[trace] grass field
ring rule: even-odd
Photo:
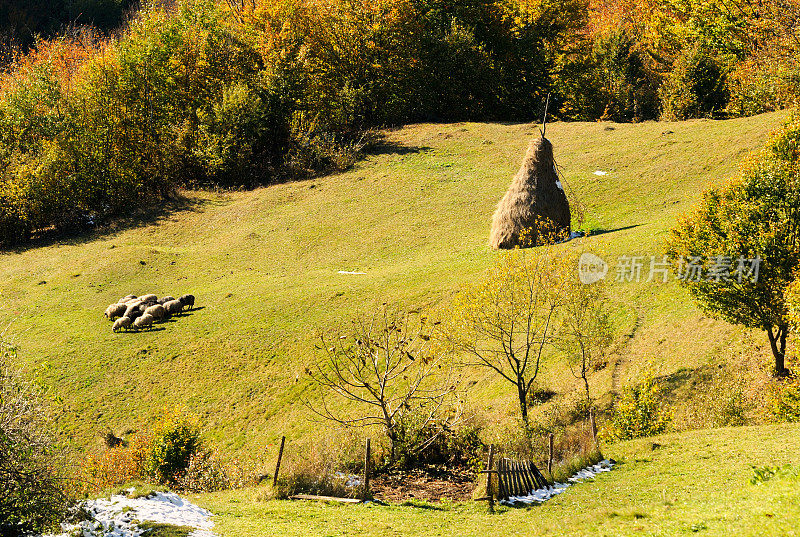
[[[418,124],[386,133],[386,143],[346,173],[237,193],[185,192],[186,202],[140,225],[126,225],[49,244],[41,244],[0,254],[0,324],[19,348],[20,358],[64,401],[58,421],[79,445],[88,445],[108,427],[118,432],[148,423],[165,405],[182,404],[201,416],[210,439],[226,454],[260,453],[282,433],[295,440],[319,435],[318,426],[307,421],[299,399],[307,387],[301,374],[313,355],[313,331],[347,321],[354,313],[386,300],[414,306],[439,303],[491,265],[494,255],[487,246],[491,214],[517,168],[529,138],[538,132],[533,124]],[[548,125],[548,134],[567,182],[587,207],[586,229],[594,234],[581,244],[612,261],[621,254],[659,255],[664,236],[679,214],[689,208],[708,182],[728,178],[748,151],[758,149],[787,114],[775,113],[745,119],[631,124],[580,123]],[[638,283],[612,285],[612,297],[619,310],[619,349],[610,366],[592,378],[599,395],[650,368],[679,380],[699,368],[741,359],[768,364],[766,338],[704,317],[675,284]],[[107,304],[127,294],[196,294],[198,309],[150,332],[113,334],[102,313]],[[506,417],[514,406],[507,388],[489,382],[471,394],[473,406]],[[543,373],[543,381],[561,392],[571,389],[573,379],[555,367]],[[595,522],[609,528],[640,524],[624,514]],[[710,513],[701,509],[681,523],[715,522]],[[630,463],[608,480],[615,483],[629,472],[647,467]],[[652,506],[651,520],[664,516],[665,507]],[[469,510],[479,525],[490,519]],[[338,275],[339,270],[363,272],[367,275]],[[442,513],[443,525],[458,518]],[[270,504],[263,509],[283,509],[282,504]],[[553,505],[570,501],[567,495]]]
[[[795,470],[800,469],[800,425],[727,428],[666,435],[606,446],[604,453],[620,462],[613,471],[598,476],[595,480],[578,484],[546,503],[525,509],[502,509],[495,515],[488,514],[485,503],[431,505],[427,508],[395,505],[338,505],[310,502],[258,501],[258,488],[193,496],[191,500],[215,512],[215,530],[225,537],[276,536],[363,536],[414,535],[437,536],[533,535],[615,536],[632,535],[778,536],[787,537],[800,534],[800,478],[782,476],[757,485],[751,484],[752,466],[793,464]]]

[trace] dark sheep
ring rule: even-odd
[[[139,307],[142,303],[139,301],[135,301],[130,303],[126,304],[127,307],[125,312],[125,316],[129,316],[129,318],[134,311],[139,311]]]
[[[157,303],[163,305],[170,301],[177,300],[173,297],[168,295],[168,296],[163,297],[157,301]]]
[[[195,302],[195,298],[194,295],[188,294],[183,294],[178,300],[182,303],[184,307],[187,307],[192,310]]]

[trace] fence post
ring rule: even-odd
[[[487,475],[486,492],[488,503],[489,512],[492,513],[494,512],[494,503],[492,471],[493,467],[494,460],[494,444],[490,444],[489,448],[487,470],[488,470]]]
[[[368,437],[366,440],[366,445],[364,465],[364,471],[363,484],[364,488],[362,498],[363,501],[367,501],[369,494],[369,470],[371,455],[371,449],[370,440]]]
[[[554,455],[554,434],[549,432],[548,442],[549,440],[549,446],[548,459],[547,470],[550,475],[551,480],[552,478],[552,467]]]
[[[276,487],[281,463],[282,455],[283,455],[286,437],[282,436],[278,457],[273,478],[273,488]]]

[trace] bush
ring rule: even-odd
[[[800,422],[800,378],[795,377],[777,381],[772,394],[771,412],[774,419],[780,422]]]
[[[399,443],[396,454],[397,460],[393,467],[404,469],[418,468],[430,465],[476,468],[481,464],[481,459],[485,446],[480,438],[481,427],[473,423],[452,428],[436,425],[437,430],[418,431],[408,430],[404,431],[404,440]]]
[[[105,449],[101,451],[87,455],[81,465],[79,472],[78,491],[83,494],[88,494],[116,487],[144,477],[146,465],[152,445],[152,437],[148,432],[136,434],[125,444]]]
[[[44,408],[36,389],[12,372],[12,360],[16,354],[0,340],[0,533],[11,536],[45,532],[54,528],[65,517],[67,508],[71,503],[65,489],[63,454],[57,447],[50,425],[51,421]]]
[[[175,409],[164,417],[155,427],[147,456],[144,462],[144,474],[162,484],[178,487],[180,480],[184,477],[193,457],[197,457],[202,451],[202,445],[199,426],[195,418],[189,416],[179,409]]]
[[[661,388],[653,378],[648,376],[642,382],[625,388],[614,408],[611,426],[605,433],[608,438],[614,440],[624,440],[661,434],[667,430],[672,418],[671,412],[660,401]]]

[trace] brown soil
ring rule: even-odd
[[[370,488],[375,498],[386,502],[395,503],[413,499],[431,501],[449,500],[454,501],[470,501],[475,487],[475,473],[461,470],[432,472],[420,470],[415,470],[407,472],[399,472],[386,475],[376,476],[370,483]]]

